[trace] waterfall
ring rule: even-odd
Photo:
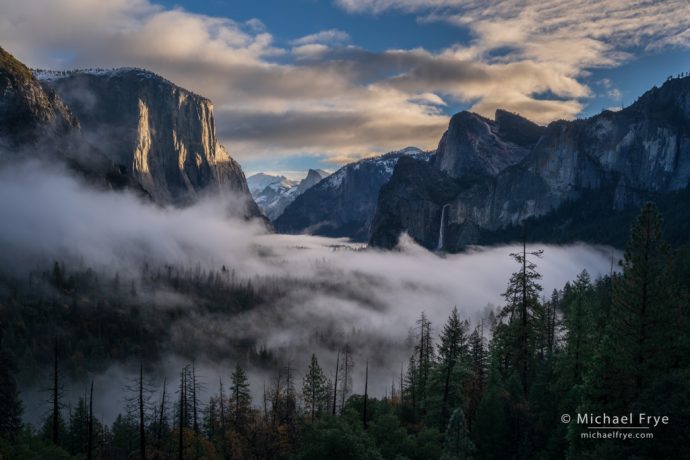
[[[439,251],[443,249],[444,244],[445,232],[445,228],[446,210],[451,204],[445,204],[442,208],[439,231],[438,244],[436,250]]]

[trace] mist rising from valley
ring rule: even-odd
[[[168,336],[158,363],[147,367],[148,378],[158,387],[165,376],[173,389],[181,367],[194,360],[207,394],[217,390],[219,376],[227,380],[234,362],[247,360],[231,343],[250,343],[270,351],[280,366],[290,365],[296,372],[298,389],[312,351],[329,374],[334,371],[337,351],[347,343],[354,349],[354,392],[361,392],[365,361],[370,363],[370,395],[385,396],[412,351],[412,329],[422,310],[429,316],[436,334],[454,306],[475,325],[499,304],[510,273],[517,269],[508,255],[518,249],[513,245],[471,249],[461,254],[437,255],[403,237],[397,251],[382,252],[340,239],[272,234],[258,221],[247,221],[229,211],[238,207],[232,199],[208,197],[192,207],[180,209],[155,206],[128,192],[96,191],[55,166],[27,163],[0,170],[0,213],[4,218],[0,231],[0,259],[3,276],[20,278],[30,271],[48,267],[57,259],[72,267],[88,268],[139,285],[144,267],[173,266],[199,271],[225,269],[238,279],[252,282],[253,289],[279,292],[250,310],[223,314],[196,307],[198,299],[157,288],[152,291],[145,307],[163,312],[174,307],[185,311],[167,326]],[[577,244],[566,246],[538,246],[546,251],[539,265],[545,297],[585,269],[594,277],[608,273],[618,254],[609,248]],[[117,362],[92,377],[102,397],[95,402],[95,412],[109,422],[121,411],[125,385],[136,373],[138,362]],[[26,419],[37,421],[45,409],[40,389],[48,387],[48,369],[44,381],[39,378],[25,389]],[[270,385],[274,370],[248,363],[255,401],[264,384]],[[70,382],[66,394],[72,401],[82,395],[87,381]]]

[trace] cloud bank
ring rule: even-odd
[[[538,1],[528,0],[336,0],[344,11],[355,14],[384,14],[391,9],[417,15],[420,22],[446,22],[468,32],[472,38],[433,52],[424,48],[371,51],[353,44],[346,30],[330,29],[295,38],[282,47],[274,43],[274,37],[257,18],[243,22],[188,12],[179,8],[168,9],[146,0],[45,0],[38,9],[32,1],[0,0],[0,43],[32,66],[57,68],[131,66],[148,68],[215,101],[219,135],[240,160],[262,156],[304,153],[327,154],[337,162],[411,145],[433,149],[447,124],[446,106],[453,104],[469,105],[473,110],[490,117],[499,106],[541,122],[577,116],[593,90],[584,82],[592,68],[616,66],[631,58],[636,50],[652,52],[669,47],[689,47],[690,33],[686,20],[690,15],[690,4],[683,0],[613,0]]]
[[[507,255],[517,249],[512,246],[480,248],[461,254],[440,257],[405,239],[397,252],[370,251],[342,239],[268,234],[259,224],[235,219],[227,214],[227,203],[211,199],[187,209],[165,209],[144,203],[132,194],[90,190],[62,171],[31,163],[0,170],[0,213],[3,217],[0,235],[0,269],[12,271],[45,268],[55,259],[69,258],[99,271],[108,270],[135,277],[144,261],[153,266],[167,264],[218,269],[223,264],[259,288],[283,285],[280,298],[247,311],[233,314],[213,313],[196,308],[194,299],[175,299],[188,310],[169,326],[170,336],[169,354],[161,364],[157,377],[167,374],[171,382],[186,358],[179,357],[180,348],[196,350],[194,358],[205,380],[214,388],[218,376],[227,377],[234,362],[227,344],[245,341],[266,346],[285,364],[289,362],[301,377],[312,351],[330,373],[334,368],[336,350],[348,342],[355,352],[355,388],[358,392],[363,361],[370,361],[370,391],[379,397],[385,393],[412,349],[409,332],[422,310],[428,314],[436,335],[453,307],[457,306],[462,316],[477,324],[489,309],[502,304],[501,296],[511,272],[518,269]],[[612,253],[610,249],[578,245],[560,247],[540,245],[546,252],[539,264],[546,296],[585,269],[595,277],[610,270]],[[131,370],[118,366],[96,381],[120,387]],[[253,369],[255,390],[272,377],[263,370]],[[108,388],[108,393],[117,393],[117,389]]]

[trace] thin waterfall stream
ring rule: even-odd
[[[445,204],[442,209],[442,212],[440,222],[439,233],[438,244],[436,250],[439,251],[443,249],[444,244],[445,232],[445,228],[446,210],[451,204]]]

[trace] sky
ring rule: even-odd
[[[435,149],[452,113],[467,109],[491,118],[498,107],[513,111],[544,125],[554,120],[592,116],[604,109],[616,109],[630,104],[653,85],[662,85],[667,76],[690,70],[690,2],[683,0],[204,0],[0,0],[0,45],[31,67],[58,69],[131,66],[147,68],[188,89],[210,98],[214,103],[218,136],[248,174],[263,171],[295,173],[313,167],[333,170],[345,162],[413,145],[425,149]]]

